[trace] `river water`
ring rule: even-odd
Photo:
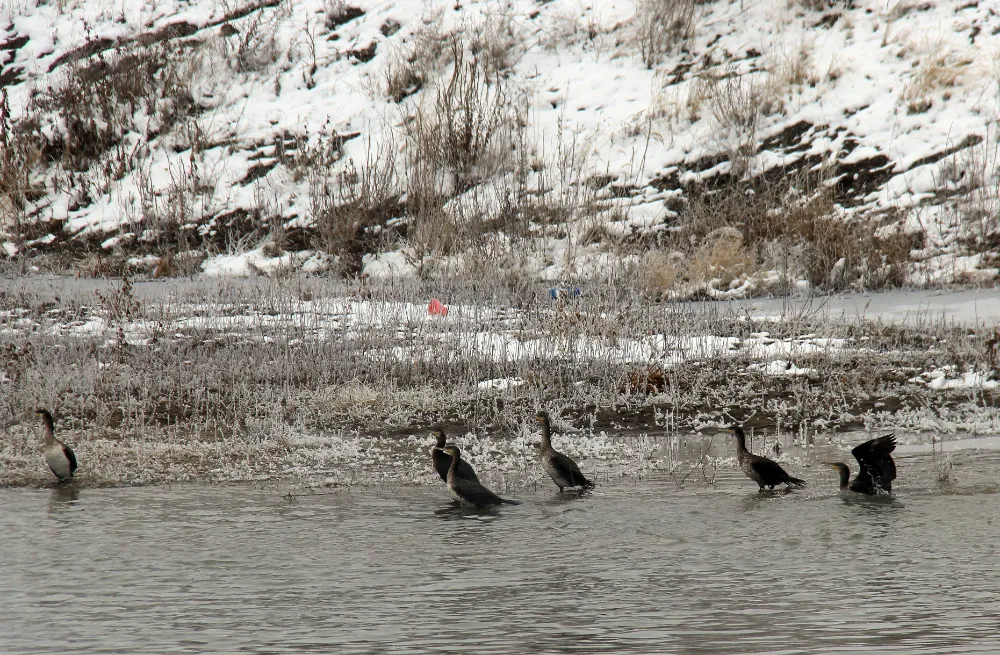
[[[836,476],[821,467],[802,467],[810,487],[791,493],[760,494],[738,471],[722,471],[714,484],[677,484],[670,476],[610,480],[582,497],[544,486],[518,493],[521,504],[482,514],[453,507],[443,487],[337,490],[325,495],[289,496],[286,489],[245,486],[185,486],[105,489],[0,489],[0,653],[828,653],[842,651],[893,653],[996,653],[1000,648],[1000,567],[996,567],[1000,532],[999,455],[993,450],[957,451],[950,486],[938,484],[934,459],[918,450],[896,457],[901,477],[893,499],[846,498],[834,490]]]

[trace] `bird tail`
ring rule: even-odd
[[[501,499],[503,504],[516,505],[520,505],[521,503],[522,502],[514,500],[508,499]]]
[[[789,476],[787,483],[796,487],[801,488],[806,486],[806,482],[804,480],[796,478]]]

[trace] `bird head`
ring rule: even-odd
[[[549,421],[549,417],[546,411],[540,411],[536,414],[535,419],[538,423],[543,424]]]
[[[839,476],[841,490],[848,486],[850,478],[850,472],[849,468],[845,463],[839,462],[824,462],[825,465],[829,466],[838,472]]]
[[[450,455],[454,458],[460,458],[461,452],[459,448],[455,445],[451,445],[444,448],[444,451]]]
[[[445,446],[446,441],[446,437],[442,429],[436,428],[431,431],[431,436],[435,438],[436,442],[436,447],[441,448]]]
[[[744,431],[743,431],[742,427],[736,424],[734,424],[729,427],[725,428],[725,431],[729,432],[738,437],[745,437]]]

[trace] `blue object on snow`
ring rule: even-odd
[[[580,287],[570,288],[566,287],[560,288],[551,288],[548,290],[551,298],[555,300],[558,299],[564,299],[572,297],[577,297],[583,294]]]

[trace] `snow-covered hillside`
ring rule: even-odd
[[[27,254],[38,264],[99,274],[127,263],[163,274],[196,270],[219,275],[291,267],[355,274],[477,272],[499,261],[504,270],[551,279],[570,279],[621,268],[655,294],[733,296],[776,285],[831,286],[993,280],[1000,240],[997,140],[1000,13],[989,2],[782,0],[608,0],[496,1],[350,0],[145,0],[6,0],[0,10],[0,86],[5,97],[0,162],[0,240],[9,259]]]

